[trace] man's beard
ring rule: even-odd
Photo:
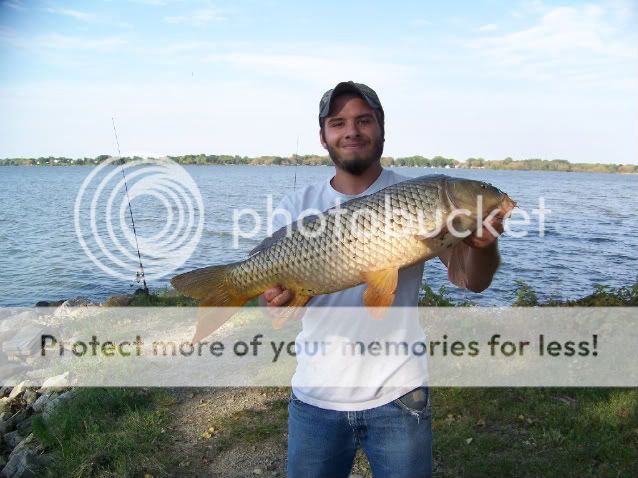
[[[340,158],[334,148],[328,145],[328,152],[331,159],[334,162],[336,166],[344,170],[354,176],[360,176],[372,166],[375,162],[380,160],[383,152],[384,142],[383,138],[378,138],[373,145],[373,151],[369,156],[363,157],[355,157],[354,159],[344,160]]]

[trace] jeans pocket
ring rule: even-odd
[[[412,414],[424,414],[430,410],[430,395],[428,387],[419,387],[396,399],[395,402],[399,407]]]

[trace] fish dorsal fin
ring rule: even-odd
[[[383,270],[363,272],[362,277],[367,286],[363,297],[365,306],[371,308],[370,312],[372,316],[378,319],[383,318],[384,310],[379,308],[385,308],[391,306],[394,300],[398,281],[398,268],[383,269]]]
[[[297,318],[301,316],[301,308],[312,298],[310,296],[299,294],[295,294],[291,301],[284,307],[276,308],[273,313],[277,315],[273,320],[272,325],[275,330],[282,328],[287,321],[293,318]]]

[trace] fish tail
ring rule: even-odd
[[[177,291],[183,294],[200,300],[200,307],[198,311],[198,321],[193,343],[196,343],[216,330],[236,312],[232,307],[240,307],[252,298],[236,288],[229,282],[229,274],[238,263],[226,264],[228,265],[213,266],[197,269],[174,277],[171,282]]]
[[[229,273],[235,268],[238,263],[233,263],[225,265],[204,267],[185,273],[179,275],[171,279],[171,283],[177,291],[187,296],[195,298],[200,300],[200,305],[211,307],[231,307],[243,305],[251,297],[246,297],[241,291],[237,290],[229,280]]]

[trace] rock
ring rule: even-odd
[[[133,302],[133,297],[128,295],[116,295],[107,299],[103,304],[103,306],[110,307],[121,307],[128,306]]]
[[[8,396],[11,391],[13,387],[11,386],[5,385],[7,386],[2,386],[0,389],[0,397],[4,397]]]
[[[75,393],[73,390],[70,390],[58,396],[54,399],[47,402],[44,406],[42,412],[44,418],[49,417],[56,407],[60,405],[65,401],[73,397]]]
[[[2,340],[2,351],[10,359],[17,361],[21,361],[25,358],[31,356],[40,346],[42,334],[45,330],[43,326],[35,323],[25,323],[20,326],[9,339]]]
[[[2,414],[4,412],[9,410],[10,406],[10,399],[7,397],[2,397],[4,398],[0,398],[0,414]]]
[[[99,306],[99,304],[87,298],[78,297],[71,299],[67,300],[58,307],[53,314],[56,317],[63,317],[71,314],[73,308]]]
[[[254,469],[253,472],[254,475],[261,475],[263,474],[263,470],[260,468],[258,467]]]
[[[22,420],[21,422],[17,423],[16,427],[17,431],[21,433],[22,435],[26,436],[30,434],[32,430],[32,426],[33,416],[29,416]]]
[[[9,417],[0,422],[0,433],[5,434],[14,430],[15,430],[17,424],[24,420],[28,415],[26,410],[20,410],[20,411]]]
[[[49,392],[47,392],[39,396],[36,400],[31,406],[31,407],[35,413],[40,413],[48,401],[53,398],[56,398],[58,394]]]
[[[30,406],[38,398],[38,394],[33,390],[27,389],[24,393],[23,397],[22,397],[27,406]]]
[[[90,299],[83,297],[78,297],[71,299],[67,300],[62,304],[60,305],[65,305],[69,307],[78,307],[85,306],[83,307],[94,306],[99,306],[99,304]]]
[[[14,448],[26,437],[17,430],[13,431],[5,434],[3,438],[5,442],[9,445],[9,447],[13,449]]]
[[[23,393],[26,389],[26,385],[24,381],[14,387],[8,397],[10,401],[16,398]]]
[[[59,300],[57,301],[40,301],[36,303],[34,307],[58,307],[63,304],[66,300]]]
[[[68,370],[62,374],[55,376],[47,378],[42,384],[42,385],[38,390],[39,393],[51,392],[56,391],[58,392],[70,387],[69,374]]]
[[[32,434],[31,434],[19,443],[9,456],[7,463],[0,473],[0,476],[8,478],[35,478],[42,475],[43,470],[52,460],[52,455],[42,455],[34,439]]]

